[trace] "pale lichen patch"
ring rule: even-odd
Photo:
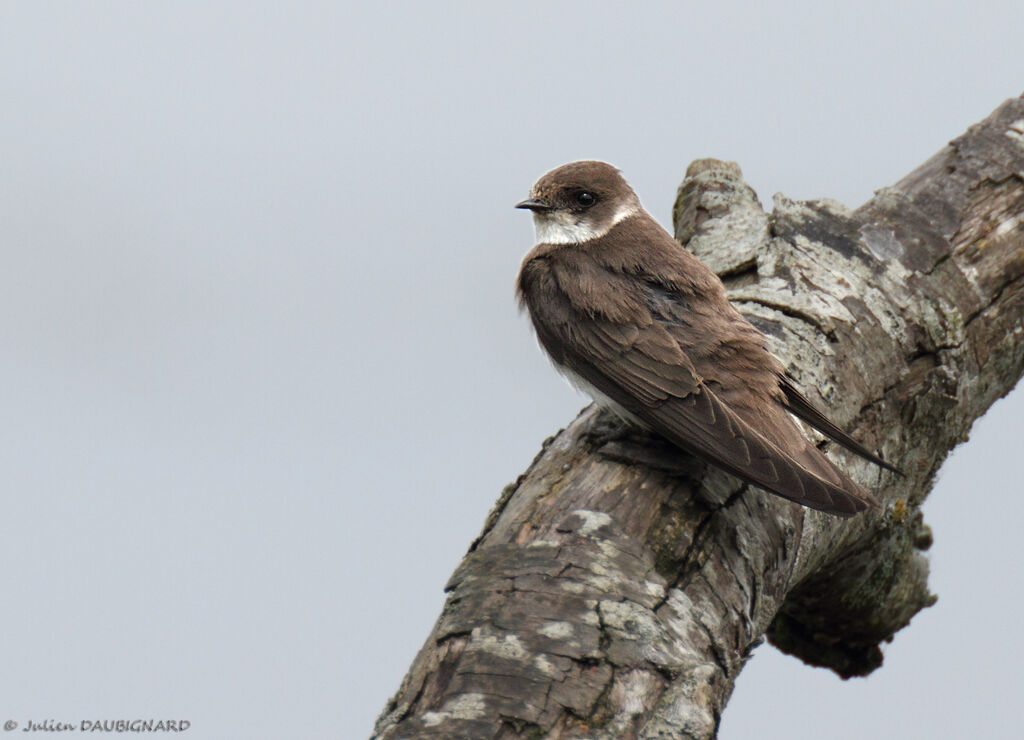
[[[576,509],[572,513],[578,516],[582,519],[582,523],[578,529],[578,533],[583,536],[587,536],[604,526],[609,525],[612,521],[611,516],[606,513],[584,509]]]
[[[1024,213],[1021,213],[1007,219],[998,225],[994,230],[992,235],[996,238],[1003,236],[1012,232],[1018,228],[1024,220]]]
[[[504,658],[516,660],[524,660],[528,657],[528,653],[517,636],[513,634],[498,635],[487,632],[478,627],[472,631],[469,649],[487,652]]]
[[[651,596],[660,600],[664,597],[665,589],[662,584],[652,581],[645,581],[643,585],[646,592]]]
[[[446,713],[431,711],[423,712],[422,721],[425,726],[430,727],[436,726],[446,719],[450,716]]]
[[[860,228],[860,235],[863,243],[879,261],[900,260],[905,254],[905,248],[897,238],[893,229],[879,227],[873,224],[866,224]]]
[[[557,678],[562,676],[562,672],[557,669],[543,654],[538,654],[534,659],[534,665],[544,674]]]
[[[611,593],[618,584],[618,581],[598,574],[588,574],[581,579],[594,590],[604,593]]]
[[[582,594],[586,589],[586,585],[578,581],[570,580],[563,580],[560,584],[561,589],[567,592],[575,594]]]
[[[1015,141],[1024,147],[1024,119],[1017,119],[1009,125],[1007,129],[1004,133],[1005,136]]]
[[[607,628],[620,630],[635,639],[645,641],[657,639],[660,629],[652,612],[637,604],[627,601],[602,601],[600,605],[601,615]]]
[[[571,623],[563,621],[554,621],[546,624],[539,629],[540,634],[553,639],[560,639],[569,637],[574,633],[574,628]]]
[[[435,726],[448,719],[472,720],[485,716],[485,695],[478,693],[465,693],[451,698],[445,703],[440,711],[427,711],[422,716],[423,725],[430,727]]]
[[[635,715],[642,714],[646,709],[645,700],[651,696],[652,688],[656,681],[651,672],[642,670],[633,670],[625,672],[616,679],[611,695],[611,702],[621,708],[621,712],[627,715]]]

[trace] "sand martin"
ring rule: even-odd
[[[832,462],[803,434],[793,415],[864,458],[890,470],[898,471],[831,423],[797,389],[778,359],[769,352],[766,338],[730,304],[720,279],[686,250],[643,209],[636,194],[614,167],[600,161],[581,161],[559,167],[539,179],[526,199],[515,206],[533,212],[537,243],[525,257],[516,283],[519,302],[528,312],[542,347],[568,379],[620,416],[663,436],[676,446],[766,490],[809,507],[846,517],[877,504],[875,499]]]

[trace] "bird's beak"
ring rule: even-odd
[[[520,209],[527,209],[536,213],[541,212],[546,212],[552,209],[552,206],[542,200],[535,198],[530,198],[520,202],[515,205],[515,208]]]

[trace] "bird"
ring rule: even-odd
[[[674,446],[767,491],[808,507],[845,518],[880,505],[877,500],[828,458],[801,430],[797,418],[870,462],[901,475],[900,471],[833,424],[804,397],[781,363],[769,350],[767,339],[733,307],[718,276],[685,249],[644,210],[636,193],[614,166],[600,161],[575,161],[544,174],[516,208],[532,211],[537,241],[524,258],[515,284],[519,306],[528,314],[540,344],[559,371],[597,403],[628,422],[659,434]]]

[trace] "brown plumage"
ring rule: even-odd
[[[541,344],[559,368],[598,401],[638,423],[657,432],[677,446],[771,492],[816,509],[848,517],[878,502],[824,456],[801,432],[791,413],[863,457],[891,470],[896,470],[833,425],[797,391],[760,333],[731,306],[719,278],[682,247],[643,210],[634,192],[614,168],[602,162],[575,162],[551,171],[536,183],[529,198],[516,206],[534,212],[539,242],[525,257],[517,282],[518,299],[528,311]]]

